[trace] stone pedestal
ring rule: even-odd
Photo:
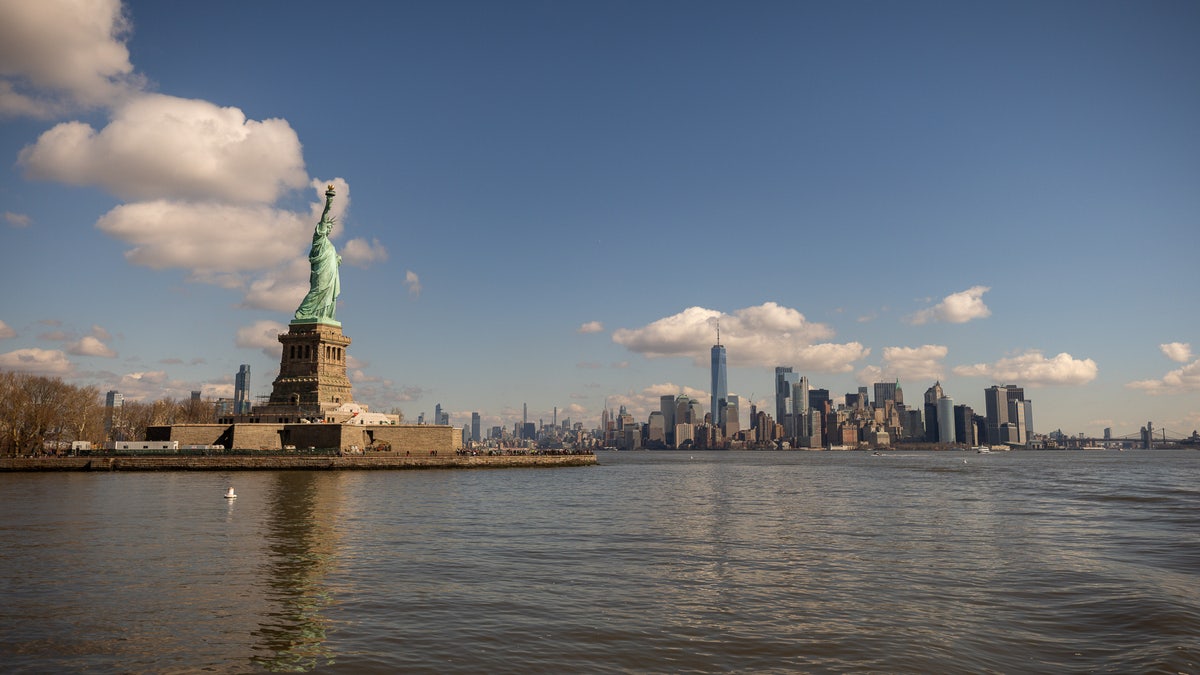
[[[290,324],[288,332],[277,336],[283,346],[279,374],[273,384],[273,390],[267,406],[260,406],[265,414],[271,414],[268,409],[300,409],[319,415],[353,401],[350,382],[346,374],[346,349],[352,340],[343,334],[340,326],[324,322],[305,322],[295,321]]]

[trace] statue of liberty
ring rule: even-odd
[[[315,227],[309,258],[311,268],[310,277],[310,289],[295,313],[293,323],[325,323],[341,326],[334,318],[337,298],[340,294],[339,268],[341,259],[328,237],[335,221],[329,214],[335,192],[332,183],[325,192],[326,201],[322,217]]]

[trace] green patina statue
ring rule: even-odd
[[[326,201],[322,217],[315,227],[309,258],[311,268],[310,277],[310,289],[295,313],[293,323],[310,323],[314,322],[340,325],[334,318],[337,298],[340,294],[339,268],[341,259],[328,237],[335,221],[329,214],[335,193],[333,185],[329,185],[325,193]]]

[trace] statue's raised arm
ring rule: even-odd
[[[326,199],[324,210],[321,218],[314,230],[312,245],[309,256],[310,266],[310,289],[295,313],[293,323],[302,323],[314,322],[340,325],[334,318],[337,298],[340,294],[340,283],[339,272],[340,258],[328,237],[335,221],[329,214],[335,193],[334,185],[328,185],[325,195]]]

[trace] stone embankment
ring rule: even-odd
[[[62,457],[0,458],[0,472],[91,471],[230,471],[253,470],[388,470],[587,466],[598,463],[594,454],[550,455],[455,455],[396,456],[376,455],[323,456],[280,455],[274,456],[190,456],[186,455]]]

